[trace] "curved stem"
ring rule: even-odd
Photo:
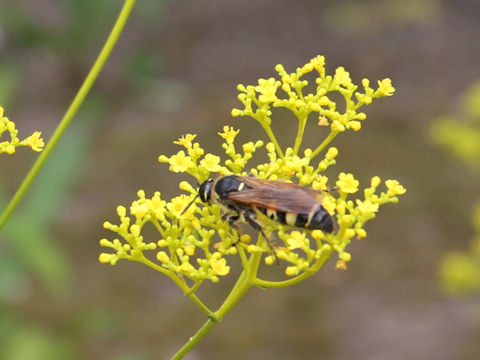
[[[337,136],[338,132],[331,131],[329,135],[325,139],[312,153],[311,158],[312,159],[320,153],[333,139]]]
[[[99,55],[78,92],[46,146],[44,150],[39,156],[20,186],[0,218],[0,228],[1,230],[29,188],[47,159],[80,107],[103,67],[119,37],[134,5],[136,0],[126,0],[111,32]]]
[[[289,286],[294,285],[302,281],[318,272],[318,271],[325,263],[329,258],[333,250],[334,249],[329,250],[324,252],[321,257],[317,260],[313,266],[306,271],[299,275],[293,278],[283,281],[270,281],[257,278],[253,280],[254,285],[264,288],[276,288],[285,287]]]

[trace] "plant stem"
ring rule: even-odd
[[[333,139],[337,136],[338,132],[331,131],[325,140],[312,152],[311,159],[312,159],[320,153]]]
[[[319,270],[325,263],[330,257],[330,256],[334,249],[329,250],[325,251],[322,255],[315,263],[312,267],[301,274],[293,278],[283,281],[270,281],[256,278],[254,281],[254,285],[264,288],[276,288],[285,287],[297,284],[318,272]]]
[[[264,125],[261,121],[260,123],[265,131],[271,142],[273,143],[278,154],[281,158],[284,158],[284,154],[273,132],[270,126],[268,125]]]
[[[299,119],[299,123],[297,133],[293,150],[293,155],[297,155],[302,141],[305,128],[307,120],[308,114],[307,115],[301,116]]]
[[[0,218],[0,228],[1,230],[33,182],[45,162],[77,112],[102,69],[121,33],[134,5],[136,0],[126,0],[112,30],[99,55],[79,90],[43,151],[39,156],[20,186]]]
[[[240,300],[254,284],[253,282],[256,277],[262,254],[260,253],[255,253],[248,259],[248,267],[249,271],[248,273],[244,270],[237,281],[232,290],[218,310],[213,315],[188,341],[170,360],[180,360],[187,354],[211,331]],[[257,245],[258,245],[265,241],[260,235]]]

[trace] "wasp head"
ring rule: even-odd
[[[213,179],[208,179],[200,185],[199,190],[199,196],[202,202],[207,203],[210,201],[211,197],[212,187],[214,182]]]

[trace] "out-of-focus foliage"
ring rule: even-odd
[[[431,134],[434,141],[446,148],[448,152],[457,158],[474,171],[480,183],[480,81],[471,86],[465,93],[460,115],[456,117],[445,117],[438,120],[431,126]],[[446,256],[440,268],[440,274],[443,287],[448,291],[454,293],[480,292],[480,203],[478,203],[473,211],[472,222],[475,233],[471,241],[469,252],[463,253],[451,253]]]

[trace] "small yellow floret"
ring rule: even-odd
[[[401,186],[397,180],[386,180],[385,184],[388,190],[386,195],[393,196],[405,194],[406,190],[402,185]]]
[[[114,254],[105,253],[101,253],[99,256],[99,262],[104,264],[109,263],[118,256]]]
[[[181,272],[188,274],[193,272],[196,269],[188,262],[186,261],[182,263],[179,268]]]
[[[345,131],[345,126],[340,122],[336,120],[333,122],[331,127],[333,131],[337,132],[341,132]]]
[[[230,270],[230,266],[226,266],[226,260],[225,258],[221,258],[219,259],[211,259],[210,264],[212,269],[215,274],[220,276],[224,276],[228,274]]]
[[[189,256],[193,256],[195,252],[195,247],[191,245],[186,245],[184,248],[185,253]]]
[[[349,173],[347,174],[343,172],[339,174],[339,180],[337,180],[336,184],[342,192],[347,193],[352,193],[352,194],[358,191],[359,181],[354,178],[352,174]]]
[[[391,79],[387,78],[384,79],[378,82],[378,86],[379,86],[377,91],[382,95],[387,96],[391,96],[395,92],[395,88],[392,85]]]
[[[219,132],[218,135],[222,137],[225,141],[228,144],[232,144],[235,138],[238,134],[240,130],[234,130],[234,128],[233,127],[225,126],[223,128],[223,132]]]
[[[380,185],[381,181],[380,177],[376,176],[374,176],[373,178],[372,176],[371,183],[371,187],[374,188],[378,187]]]
[[[192,142],[195,138],[198,135],[191,134],[187,134],[183,136],[176,141],[172,142],[175,144],[183,146],[188,149],[192,147]]]
[[[299,271],[298,267],[294,266],[288,266],[285,270],[285,274],[288,276],[294,276],[298,274],[299,272]]]
[[[367,234],[365,230],[361,228],[360,229],[356,229],[357,236],[359,239],[364,238],[368,235]]]
[[[140,234],[141,229],[139,225],[135,224],[134,224],[130,226],[130,232],[133,236],[138,237]]]
[[[277,98],[275,94],[277,89],[280,85],[281,84],[277,81],[272,77],[273,78],[265,79],[259,79],[258,82],[259,85],[255,86],[255,91],[259,92],[261,94],[258,98],[260,102],[272,102],[276,100],[277,100]]]
[[[240,237],[240,241],[243,243],[250,243],[251,241],[251,236],[248,234],[242,234]]]
[[[122,218],[126,216],[126,208],[124,206],[120,205],[119,207],[118,205],[116,209],[118,216]]]
[[[44,146],[44,142],[42,138],[39,136],[41,136],[41,132],[34,132],[31,136],[24,140],[25,144],[31,147],[31,149],[37,152],[41,152],[42,151]]]
[[[377,212],[379,208],[379,204],[377,203],[372,203],[372,201],[368,200],[362,201],[358,199],[356,201],[358,209],[364,215],[372,214]]]
[[[184,172],[186,171],[190,168],[194,167],[194,164],[190,156],[186,156],[185,152],[182,150],[177,153],[177,154],[172,156],[169,160],[169,164],[171,165],[171,171],[176,172]]]
[[[335,147],[330,147],[327,152],[324,159],[331,160],[337,157],[338,153],[338,149]]]
[[[205,157],[200,161],[200,165],[204,167],[210,172],[218,172],[220,169],[220,164],[219,166],[220,161],[220,157],[209,153],[205,155]]]
[[[350,128],[354,130],[354,131],[358,131],[360,130],[362,125],[361,122],[353,120],[349,122]]]

